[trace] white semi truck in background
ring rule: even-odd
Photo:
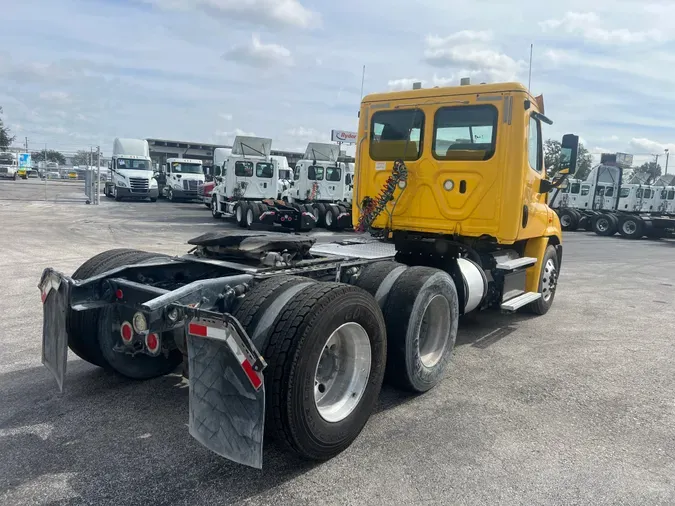
[[[0,178],[13,179],[15,180],[18,179],[18,163],[16,154],[12,152],[0,152]]]
[[[106,182],[104,192],[107,197],[120,201],[124,198],[137,199],[148,199],[152,202],[156,201],[159,195],[158,183],[154,176],[151,159],[149,153],[148,141],[140,139],[116,138],[113,145],[113,152],[109,167],[111,174],[111,181]]]
[[[565,187],[557,189],[549,194],[549,206],[558,214],[562,230],[573,231],[578,229],[591,230],[602,236],[613,236],[618,232],[621,236],[631,239],[639,239],[645,236],[652,238],[669,237],[675,236],[675,221],[672,217],[675,210],[675,186],[622,183],[623,167],[601,163],[593,168],[585,180],[570,179]]]
[[[256,224],[271,225],[277,224],[300,231],[310,231],[315,225],[315,218],[310,206],[292,206],[278,199],[279,187],[279,163],[274,161],[270,155],[272,140],[267,138],[236,136],[231,153],[222,164],[221,176],[217,177],[216,184],[212,192],[211,209],[214,218],[234,218],[241,227],[248,228]]]
[[[312,207],[318,225],[334,230],[341,230],[352,226],[352,215],[351,202],[353,183],[353,169],[350,173],[347,164],[338,161],[340,147],[336,144],[309,142],[302,160],[298,161],[295,168],[293,185],[283,194],[289,203],[297,205],[307,205]]]
[[[200,199],[200,188],[205,184],[205,178],[202,161],[197,159],[172,158],[168,158],[165,164],[161,165],[157,180],[159,187],[159,195],[166,198],[170,201]]]

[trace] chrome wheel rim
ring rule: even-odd
[[[596,225],[598,230],[602,232],[604,232],[608,230],[609,226],[608,219],[606,218],[602,218],[598,220]]]
[[[568,227],[571,223],[571,217],[568,215],[563,215],[560,220],[562,226]]]
[[[622,227],[625,234],[630,235],[634,234],[636,232],[637,228],[636,224],[632,221],[625,221]]]
[[[215,198],[212,198],[211,206],[212,214],[213,216],[217,216],[218,213],[217,208],[217,203]]]
[[[447,345],[450,331],[450,305],[448,300],[443,295],[436,295],[429,300],[426,307],[425,307],[420,326],[419,333],[419,350],[420,360],[425,367],[430,368],[436,365],[441,359]]]
[[[328,422],[335,423],[343,420],[351,414],[359,403],[367,387],[371,365],[371,349],[369,336],[364,328],[356,322],[348,322],[337,328],[330,336],[324,346],[315,370],[314,383],[314,398],[316,407],[321,417]]]
[[[557,279],[557,273],[556,266],[554,260],[549,258],[546,263],[542,275],[542,297],[547,303],[551,298],[555,290]]]
[[[325,221],[327,226],[331,226],[332,224],[332,218],[333,218],[332,214],[332,210],[329,209],[326,213]]]
[[[238,222],[240,222],[242,217],[242,212],[241,205],[238,205],[236,211],[236,218]]]
[[[252,225],[254,220],[253,219],[253,210],[249,208],[247,211],[246,217],[246,221],[248,226]]]

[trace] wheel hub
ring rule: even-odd
[[[450,316],[451,312],[448,300],[443,295],[435,295],[428,303],[424,311],[419,331],[419,348],[420,360],[425,367],[430,368],[436,365],[441,359],[446,348],[450,329]]]
[[[542,276],[542,297],[547,303],[551,298],[555,290],[557,281],[557,272],[555,264],[553,260],[549,258],[545,264]]]
[[[571,223],[571,219],[569,215],[563,215],[563,216],[560,221],[561,221],[561,225],[566,227],[570,225]]]
[[[608,220],[604,218],[597,220],[597,227],[599,231],[603,232],[607,231],[609,227]]]
[[[637,227],[634,222],[630,221],[628,221],[623,224],[623,230],[625,234],[631,235],[635,233],[637,229]]]
[[[371,364],[371,350],[369,336],[363,327],[355,322],[348,322],[337,328],[330,336],[324,346],[315,371],[314,386],[314,396],[315,404],[320,415],[324,420],[334,423],[343,420],[351,414],[360,401],[367,387]]]

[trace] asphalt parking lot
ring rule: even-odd
[[[482,315],[462,321],[452,369],[441,384],[423,396],[409,396],[385,387],[377,410],[356,442],[336,459],[318,465],[301,462],[270,444],[265,447],[263,471],[238,466],[209,452],[190,437],[187,430],[187,386],[177,374],[139,384],[116,377],[69,355],[66,393],[59,394],[53,379],[40,363],[42,313],[37,283],[43,268],[49,265],[69,274],[95,253],[115,247],[130,247],[172,254],[185,253],[187,239],[225,225],[212,219],[208,210],[201,204],[104,202],[99,206],[86,206],[76,186],[61,191],[61,202],[22,201],[33,197],[38,181],[0,182],[0,299],[3,304],[0,337],[0,504],[314,504],[576,504],[675,504],[675,340],[675,241],[629,241],[579,232],[565,235],[563,268],[554,307],[545,317]]]

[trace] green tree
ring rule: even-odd
[[[644,183],[649,183],[653,182],[657,179],[662,175],[662,171],[661,166],[654,161],[649,162],[644,162],[641,166],[633,168],[632,178],[637,178]]]
[[[0,117],[0,149],[6,150],[15,140],[15,136],[9,134],[11,133],[8,127],[5,127],[3,122]],[[0,106],[0,115],[3,111]]]
[[[90,151],[80,150],[79,149],[72,159],[73,166],[90,166]],[[95,164],[96,156],[94,153],[92,164]]]
[[[59,164],[63,166],[66,162],[65,156],[61,153],[57,151],[53,150],[45,150],[33,152],[31,158],[33,162],[47,161],[60,163]]]
[[[544,144],[544,159],[547,170],[547,175],[550,177],[554,176],[561,168],[561,144],[558,140],[547,139]],[[589,152],[582,144],[579,144],[577,158],[577,163],[576,172],[574,177],[578,179],[585,179],[592,169],[593,161],[592,155]]]

